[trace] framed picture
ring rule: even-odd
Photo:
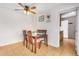
[[[40,15],[42,16],[39,16],[39,22],[44,22],[44,15]]]

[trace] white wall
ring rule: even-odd
[[[8,9],[0,8],[0,46],[6,45],[7,44],[14,43],[20,41],[24,40],[23,39],[22,32],[23,29],[29,29],[30,28],[29,25],[33,25],[32,19],[33,21],[33,16],[31,15],[26,15],[19,12],[17,12],[13,10]]]
[[[49,34],[48,32],[49,36],[49,41],[48,41],[50,45],[54,46],[55,47],[59,47],[59,23],[60,17],[58,12],[54,11],[52,11],[51,14],[51,21],[48,27],[49,27]]]
[[[68,38],[68,20],[63,20],[65,21],[61,21],[61,25],[64,37],[64,38]]]

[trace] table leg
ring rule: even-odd
[[[36,42],[37,38],[35,36],[35,51],[34,51],[36,54]]]
[[[48,46],[48,35],[46,35],[46,41],[45,39],[46,43],[46,46]]]

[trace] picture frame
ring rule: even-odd
[[[44,22],[44,15],[40,15],[42,16],[39,16],[39,22]]]

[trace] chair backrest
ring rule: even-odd
[[[31,31],[27,31],[27,39],[29,43],[33,43],[32,36],[32,32]]]
[[[38,35],[42,35],[42,36],[46,35],[47,31],[47,30],[38,29],[37,31]]]

